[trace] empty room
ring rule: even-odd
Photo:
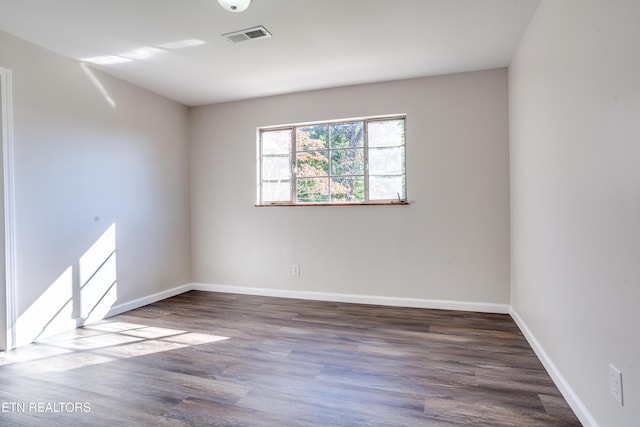
[[[640,421],[640,2],[633,0],[0,0],[0,133],[2,148],[0,291],[0,426],[550,426],[633,427]]]

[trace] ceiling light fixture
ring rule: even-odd
[[[228,11],[235,12],[241,12],[247,9],[250,4],[251,0],[218,0],[219,4]]]

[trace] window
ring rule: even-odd
[[[405,170],[405,116],[395,116],[265,128],[259,129],[258,205],[366,204],[405,203],[406,197]]]

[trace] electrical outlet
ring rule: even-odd
[[[300,265],[298,264],[294,264],[292,265],[291,274],[294,276],[300,276]]]
[[[609,390],[612,396],[622,405],[623,405],[622,372],[614,366],[609,363]]]

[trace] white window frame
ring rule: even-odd
[[[409,204],[407,196],[407,174],[406,165],[407,147],[406,124],[406,114],[389,115],[319,121],[273,126],[261,127],[257,129],[257,207],[272,206],[350,206],[373,205],[405,205]],[[353,122],[364,122],[364,141],[363,145],[364,155],[364,201],[346,202],[298,202],[296,185],[298,177],[296,163],[297,163],[296,128],[321,125],[329,125]],[[383,121],[392,121],[399,120],[403,121],[404,150],[403,169],[403,178],[404,196],[400,195],[395,198],[370,200],[369,189],[369,153],[368,128],[370,122]],[[263,163],[262,135],[266,132],[282,131],[289,130],[291,134],[289,157],[289,174],[290,188],[289,201],[263,201],[263,179],[262,175]],[[329,165],[328,177],[330,183],[332,177],[337,175],[331,175],[331,168]],[[330,159],[332,150],[329,146],[326,150]]]

